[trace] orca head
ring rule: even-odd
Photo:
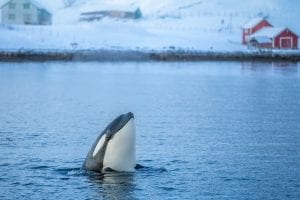
[[[130,113],[124,114],[119,116],[115,119],[106,127],[101,136],[93,152],[93,157],[96,156],[100,149],[104,148],[103,163],[103,172],[106,169],[118,171],[133,171],[136,164],[135,151],[135,143],[136,137],[135,130],[134,117],[133,113],[129,112]]]
[[[133,123],[134,116],[132,112],[130,112],[126,114],[123,114],[119,116],[111,122],[105,130],[106,137],[111,137],[111,138],[127,125],[127,123]]]

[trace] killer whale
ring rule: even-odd
[[[129,113],[121,115],[116,118],[107,126],[97,138],[87,155],[83,164],[82,167],[83,170],[99,172],[102,173],[114,171],[131,172],[140,167],[141,166],[136,164],[135,146],[136,134],[135,128],[134,117],[133,113],[129,112]]]

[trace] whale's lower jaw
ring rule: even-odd
[[[135,166],[134,168],[130,167],[121,167],[115,166],[115,168],[109,167],[104,167],[101,171],[101,173],[105,173],[116,172],[134,172],[135,170]]]
[[[115,171],[132,172],[135,170],[136,163],[135,150],[135,144],[136,136],[134,120],[133,118],[128,121],[128,122],[122,129],[117,132],[109,142],[106,149],[105,154],[103,161],[103,169],[110,169]]]

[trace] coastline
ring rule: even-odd
[[[207,51],[185,50],[112,50],[108,49],[90,50],[25,50],[0,50],[0,62],[17,62],[32,61],[36,62],[53,61],[94,61],[105,62],[138,61],[164,61],[168,62],[177,61],[277,61],[300,62],[300,51],[249,51],[235,51],[229,52]]]

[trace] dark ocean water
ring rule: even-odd
[[[281,199],[300,199],[300,64],[288,63],[193,62],[188,63],[58,63],[0,63],[0,199]],[[80,168],[87,152],[103,128],[118,115],[132,110],[135,115],[137,134],[137,160],[146,167],[133,173],[117,173],[105,175],[83,172]]]

